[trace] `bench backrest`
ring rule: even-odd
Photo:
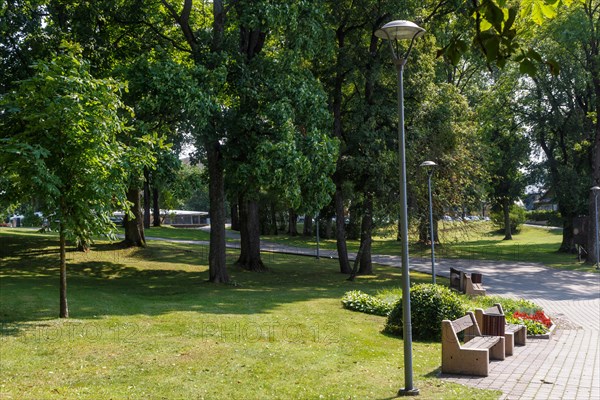
[[[450,288],[456,290],[461,291],[461,271],[450,267]]]
[[[464,331],[464,343],[476,336],[481,336],[481,332],[478,325],[473,312],[469,311],[466,315],[453,321],[447,320],[442,321],[442,340],[449,340],[454,342],[459,346],[459,341],[458,334]]]
[[[484,311],[485,314],[499,314],[504,315],[504,312],[502,307],[500,303],[495,303],[493,306],[485,310]]]
[[[457,290],[464,293],[466,288],[466,282],[467,274],[464,272],[450,267],[450,288]]]

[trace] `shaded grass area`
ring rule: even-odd
[[[376,267],[376,275],[358,277],[355,282],[347,281],[335,261],[275,255],[265,257],[271,272],[257,274],[229,267],[236,285],[214,285],[207,282],[207,267],[200,246],[175,243],[153,242],[146,249],[122,249],[107,243],[99,243],[89,253],[68,252],[70,320],[55,319],[58,312],[58,256],[55,237],[27,232],[17,233],[0,230],[0,398],[19,399],[97,399],[101,398],[124,399],[278,399],[285,398],[304,399],[393,398],[403,383],[402,340],[381,334],[385,318],[342,310],[340,299],[344,292],[354,289],[373,291],[397,286],[400,281],[399,270],[387,267]],[[500,393],[469,388],[437,379],[441,352],[439,343],[414,342],[415,386],[421,390],[421,398],[468,399],[496,399]],[[413,282],[429,282],[427,275],[413,274]]]

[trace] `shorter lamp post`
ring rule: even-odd
[[[432,198],[432,192],[431,179],[434,168],[438,165],[432,161],[425,161],[419,165],[427,169],[428,177],[428,185],[429,207],[429,218],[430,230],[431,250],[431,254],[432,284],[436,284],[435,261],[435,249],[434,228],[433,221]]]
[[[320,238],[320,230],[319,223],[320,215],[319,212],[316,216],[316,259],[319,260],[320,258],[320,250],[319,246]]]
[[[594,195],[595,211],[595,235],[596,241],[595,245],[596,249],[596,269],[600,269],[600,249],[599,230],[598,225],[599,221],[598,208],[598,196],[600,192],[600,186],[595,186],[591,188]]]

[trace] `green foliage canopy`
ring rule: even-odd
[[[20,82],[15,90],[2,99],[0,126],[2,145],[0,149],[0,164],[6,189],[2,194],[2,202],[21,201],[35,196],[41,201],[43,214],[53,223],[60,221],[67,237],[89,240],[93,234],[108,233],[114,227],[108,218],[116,207],[125,207],[126,167],[138,159],[128,156],[128,147],[118,139],[127,134],[124,116],[129,112],[120,100],[120,93],[126,87],[112,79],[96,79],[89,74],[89,64],[82,60],[75,47],[65,44],[61,54],[56,55],[49,61],[40,61],[35,66],[35,75]]]

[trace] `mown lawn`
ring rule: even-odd
[[[504,235],[496,231],[490,223],[482,222],[446,222],[440,221],[439,230],[441,244],[435,245],[436,258],[484,260],[496,260],[520,262],[538,262],[550,267],[557,268],[590,272],[598,272],[593,265],[586,264],[578,261],[576,255],[557,252],[562,240],[562,230],[527,226],[522,226],[519,232],[513,235],[513,240],[507,241],[503,240]],[[380,236],[373,238],[372,249],[373,254],[400,255],[400,242],[396,241],[395,233],[391,231],[382,231]],[[262,240],[287,244],[292,246],[316,248],[316,239],[299,236],[278,235],[265,237]],[[430,246],[417,244],[417,234],[410,234],[410,257],[430,258]],[[321,249],[330,250],[336,250],[336,239],[321,239],[319,245]],[[355,240],[347,240],[348,250],[352,252],[358,252],[359,242]]]
[[[264,255],[271,272],[256,274],[229,267],[236,285],[214,285],[207,282],[206,252],[199,245],[153,242],[146,249],[120,249],[108,243],[100,243],[87,253],[68,252],[70,320],[58,320],[58,252],[55,236],[0,228],[0,399],[390,399],[403,384],[402,340],[381,334],[385,318],[344,310],[339,300],[347,290],[358,289],[371,293],[381,289],[396,287],[401,282],[398,269],[377,266],[377,274],[350,282],[338,273],[336,261],[276,255]],[[500,392],[478,390],[439,380],[440,344],[415,342],[413,351],[415,384],[424,399],[497,399]],[[413,274],[413,282],[429,282],[428,275]]]

